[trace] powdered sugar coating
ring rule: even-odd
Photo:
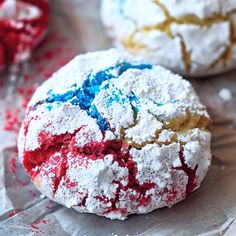
[[[236,42],[236,4],[234,0],[192,0],[190,4],[188,0],[137,0],[102,0],[101,17],[109,35],[114,39],[114,44],[119,48],[125,50],[142,57],[154,64],[159,64],[171,69],[181,74],[199,77],[200,76],[215,74],[220,73],[235,68],[236,58],[235,50]]]
[[[22,20],[29,20],[40,17],[41,13],[41,11],[36,7],[35,6],[28,3],[20,2],[18,2],[14,0],[4,0],[1,6],[0,17],[2,19],[8,19],[10,20],[12,24],[16,24],[17,27],[17,21]]]
[[[147,64],[127,54],[112,49],[107,51],[90,53],[76,57],[37,89],[28,106],[26,117],[22,125],[18,143],[19,155],[24,166],[38,189],[48,197],[59,203],[82,212],[87,212],[105,216],[112,219],[124,219],[130,214],[136,214],[147,213],[155,209],[166,206],[170,207],[174,204],[182,200],[193,191],[198,188],[208,169],[211,161],[210,144],[210,133],[206,130],[210,120],[205,108],[200,102],[195,92],[189,82],[161,67]]]

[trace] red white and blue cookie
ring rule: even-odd
[[[111,50],[85,54],[76,57],[52,76],[38,88],[28,105],[26,116],[21,128],[18,143],[20,157],[24,167],[31,177],[35,185],[41,192],[54,201],[81,212],[93,213],[113,219],[124,219],[130,214],[139,214],[146,213],[165,206],[169,207],[184,199],[198,187],[205,176],[211,161],[210,141],[211,136],[208,130],[210,119],[205,109],[189,82],[161,67],[147,64],[127,54],[111,49]]]

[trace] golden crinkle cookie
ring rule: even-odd
[[[101,10],[102,21],[106,27],[109,34],[114,40],[116,46],[146,59],[155,64],[160,64],[181,74],[198,77],[220,73],[227,71],[235,67],[236,63],[236,0],[103,0]]]

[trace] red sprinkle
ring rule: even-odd
[[[18,132],[21,124],[21,121],[19,119],[20,110],[18,109],[12,110],[12,111],[8,109],[8,110],[5,111],[5,121],[4,130],[9,131]]]
[[[12,211],[8,213],[7,217],[10,218],[14,216],[16,213],[17,215],[17,211],[16,210],[12,210]]]
[[[46,224],[50,221],[49,220],[41,219],[43,220],[38,220],[30,224],[32,228],[37,229],[39,229],[39,225],[42,224]]]
[[[29,191],[33,198],[34,197],[36,196],[36,193],[31,190]]]
[[[10,167],[13,174],[16,174],[16,161],[15,157],[14,157],[10,159]]]

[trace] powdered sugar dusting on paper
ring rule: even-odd
[[[20,157],[25,168],[30,175],[38,189],[48,197],[62,204],[82,212],[90,212],[105,216],[112,219],[125,219],[129,214],[138,213],[146,213],[158,208],[166,206],[170,207],[184,198],[199,186],[209,167],[211,159],[210,148],[210,135],[207,129],[210,120],[205,108],[200,102],[190,83],[159,66],[154,66],[112,49],[111,50],[78,56],[57,72],[36,91],[27,108],[27,113],[20,132],[18,143]]]

